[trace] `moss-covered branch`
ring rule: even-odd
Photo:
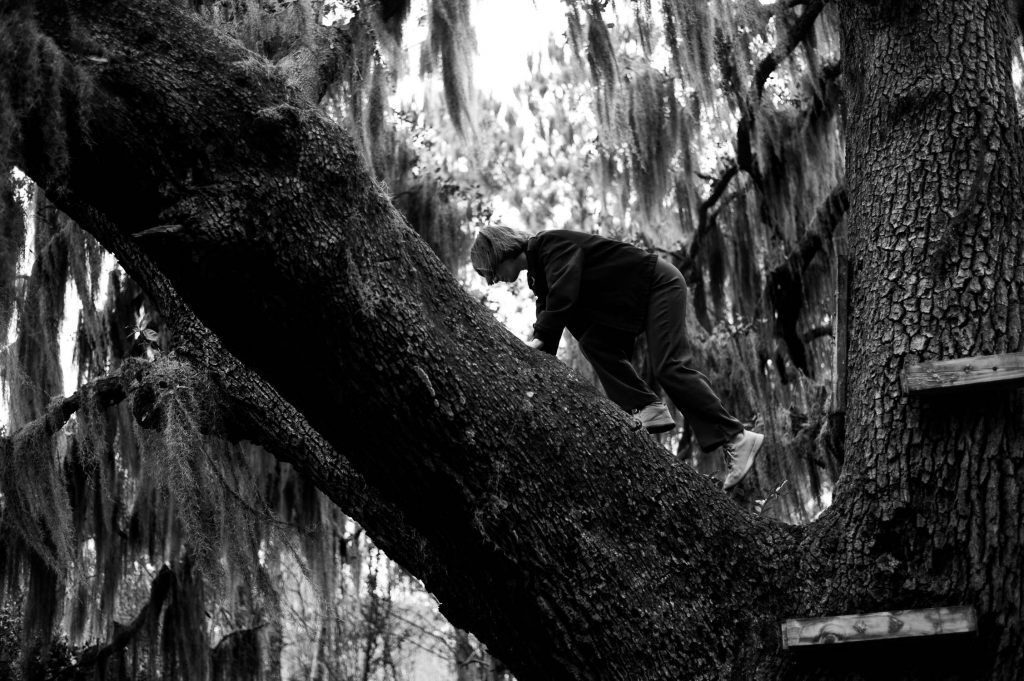
[[[182,300],[165,276],[135,242],[118,231],[104,217],[88,206],[81,205],[76,207],[82,225],[116,254],[132,278],[144,288],[171,328],[177,341],[175,356],[188,362],[197,374],[197,380],[211,383],[216,391],[215,399],[221,412],[222,437],[234,441],[246,440],[262,446],[281,460],[293,465],[366,529],[376,544],[394,559],[421,574],[430,574],[443,568],[442,561],[423,538],[404,518],[403,512],[370,489],[362,476],[308,422],[303,415],[262,378],[225,349],[219,339],[202,323]],[[137,395],[144,392],[144,402],[134,401],[133,412],[152,414],[152,422],[159,422],[156,403],[161,392],[160,374],[144,363],[134,363],[136,369],[130,373],[130,390]]]
[[[333,499],[344,504],[338,454],[342,451],[370,492],[365,526],[442,601],[442,610],[454,624],[472,630],[525,678],[613,678],[644,669],[652,679],[682,668],[714,669],[749,650],[743,669],[754,670],[778,633],[774,622],[787,597],[776,585],[793,579],[790,531],[746,515],[716,487],[634,428],[628,415],[571,376],[555,359],[530,351],[463,291],[424,243],[412,233],[366,170],[350,137],[316,110],[297,100],[273,74],[251,68],[242,49],[217,37],[172,5],[152,0],[73,4],[74,18],[62,22],[58,6],[38,18],[72,59],[79,59],[82,34],[100,41],[105,61],[89,63],[95,84],[88,141],[73,144],[70,172],[56,179],[29,153],[24,167],[82,226],[95,231],[129,268],[138,260],[125,245],[129,236],[157,225],[178,224],[182,229],[132,239],[215,337],[197,333],[190,355],[243,406],[264,408],[274,437],[295,439],[288,455]],[[328,444],[322,449],[301,447],[307,422]],[[155,278],[131,271],[150,290],[163,285]],[[377,511],[387,505],[401,510],[399,522]],[[210,350],[218,341],[238,362]]]
[[[784,41],[780,44],[759,63],[755,71],[753,86],[757,99],[761,98],[766,81],[774,71],[792,52],[799,44],[807,39],[818,17],[828,0],[811,0],[803,4],[803,9],[797,20],[789,27]]]
[[[71,671],[79,678],[104,678],[107,662],[111,656],[127,648],[145,628],[155,627],[165,603],[174,586],[176,578],[174,572],[166,565],[161,568],[152,582],[149,599],[129,624],[118,629],[112,639],[104,645],[96,645],[86,649],[74,667]]]
[[[97,401],[104,406],[112,405],[126,398],[122,378],[119,371],[92,381],[67,397],[54,399],[49,404],[44,415],[37,420],[24,425],[4,438],[0,438],[0,443],[7,443],[3,446],[11,447],[18,439],[28,437],[51,436],[64,426],[70,418],[82,406],[84,394],[92,393]]]

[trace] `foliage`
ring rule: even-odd
[[[427,50],[421,61],[422,74],[432,73],[436,61],[441,61],[445,96],[452,122],[457,131],[462,132],[472,127],[471,111],[470,107],[472,94],[471,54],[475,51],[476,42],[469,20],[469,0],[432,0],[429,4],[428,16],[429,36],[426,46]]]
[[[35,650],[74,641],[76,659],[63,661],[73,675],[99,668],[121,679],[159,671],[161,678],[202,678],[215,672],[223,678],[250,669],[234,653],[257,650],[260,665],[281,669],[321,636],[304,630],[305,618],[322,619],[331,611],[351,622],[352,630],[332,653],[336,660],[383,671],[382,660],[400,659],[422,633],[394,634],[390,605],[382,611],[377,592],[364,585],[363,557],[374,551],[359,529],[305,479],[255,445],[225,440],[220,405],[206,378],[163,348],[173,348],[175,338],[135,284],[113,268],[102,287],[89,238],[64,216],[56,214],[37,191],[29,223],[49,227],[46,249],[60,244],[64,258],[37,258],[18,310],[21,331],[8,354],[7,387],[20,400],[14,413],[25,423],[0,440],[0,526],[2,530],[0,573],[7,608],[26,605],[17,640],[5,639],[5,645],[24,647],[12,664]],[[75,347],[83,384],[71,398],[42,402],[28,388],[45,379],[59,386],[62,372],[54,333],[45,347],[24,331],[31,312],[45,312],[65,298],[52,293],[70,286],[79,291],[80,321]],[[282,603],[297,589],[305,589],[308,608],[302,620],[288,617]],[[111,395],[108,385],[93,378],[114,369],[131,400]],[[389,563],[389,589],[404,578]],[[374,657],[367,659],[362,639],[374,640]]]
[[[38,124],[33,133],[39,137],[29,140],[43,150],[49,171],[58,173],[66,169],[68,158],[67,119],[74,119],[86,123],[88,119],[87,104],[91,85],[81,69],[64,59],[57,45],[36,29],[32,3],[16,0],[8,4],[0,21],[0,83],[3,94],[0,98],[0,167],[5,175],[14,163],[13,152],[16,145],[22,142],[24,124],[27,119]]]
[[[2,173],[0,177],[0,338],[7,339],[9,326],[15,307],[18,290],[16,277],[18,260],[23,248],[27,232],[23,214],[18,203],[17,196],[25,185],[25,181],[14,177],[12,173]]]
[[[591,230],[657,250],[683,270],[694,291],[695,340],[706,349],[700,365],[723,395],[749,394],[756,397],[736,403],[737,412],[771,427],[777,450],[761,460],[802,461],[792,473],[809,485],[796,484],[789,517],[803,520],[820,508],[838,469],[832,454],[811,437],[807,453],[782,415],[794,410],[820,427],[829,414],[836,252],[832,237],[842,238],[842,144],[839,134],[833,19],[826,13],[811,24],[811,34],[797,35],[798,15],[749,3],[664,3],[665,26],[656,25],[640,6],[630,14],[595,2],[571,6],[566,43],[553,42],[546,55],[531,62],[532,80],[517,89],[518,102],[512,104],[484,101],[474,152],[450,142],[448,157],[473,159],[469,176],[478,176],[517,220],[531,229],[562,228]],[[718,39],[680,41],[682,35],[717,35]],[[776,73],[759,85],[761,74],[773,60]],[[716,366],[747,366],[748,372],[719,372]],[[742,335],[729,343],[712,342],[735,332]]]

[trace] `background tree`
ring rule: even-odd
[[[1020,665],[1020,598],[1015,579],[1020,470],[1013,398],[980,399],[960,412],[911,401],[898,386],[902,361],[1020,348],[1015,315],[1020,245],[1010,226],[1018,196],[1019,138],[1009,69],[1016,34],[1002,4],[908,3],[894,7],[849,2],[843,9],[853,272],[849,412],[843,495],[816,523],[797,529],[745,514],[701,477],[629,427],[629,421],[550,360],[528,353],[470,301],[399,218],[359,160],[366,137],[349,138],[302,102],[326,82],[275,69],[204,29],[185,11],[148,3],[4,8],[7,118],[16,134],[0,151],[46,188],[52,200],[114,251],[174,328],[181,361],[133,364],[127,379],[136,421],[163,427],[152,471],[177,469],[194,488],[222,474],[233,452],[193,444],[210,432],[261,441],[359,519],[391,555],[423,579],[453,620],[477,633],[523,678],[609,678],[647,676],[860,678],[878,676],[869,659],[842,666],[779,654],[777,620],[783,616],[935,604],[955,598],[978,607],[980,635],[963,668],[940,655],[914,659],[895,672],[907,678],[1011,678]],[[737,204],[748,235],[766,234],[788,269],[757,268],[776,294],[773,321],[752,336],[779,338],[777,354],[750,345],[784,371],[754,374],[747,385],[791,386],[784,363],[815,374],[799,324],[814,308],[813,295],[798,306],[784,292],[829,268],[811,267],[848,201],[838,186],[819,186],[838,156],[817,138],[782,133],[791,117],[763,113],[770,75],[783,63],[818,73],[814,60],[784,60],[818,22],[821,4],[809,3],[763,56],[754,49],[788,14],[751,29],[762,8],[724,3],[663,9],[675,67],[699,115],[735,91],[736,151],[698,205],[658,176],[651,110],[673,119],[672,105],[622,108],[624,102],[658,102],[658,79],[620,64],[598,4],[571,12],[570,42],[586,45],[608,178],[619,171],[621,228],[642,234],[632,217],[656,212],[657,187],[673,187],[676,206],[689,206],[693,239],[676,257],[710,291],[714,313],[725,318],[722,206]],[[70,398],[25,424],[7,444],[4,519],[26,545],[17,558],[37,564],[26,579],[32,604],[46,603],[77,549],[58,483],[64,460],[42,445],[76,403]],[[196,615],[195,579],[186,559],[174,579],[175,623]],[[821,96],[796,131],[809,132],[831,120]],[[807,167],[787,164],[786,140],[807,152]],[[183,442],[206,457],[178,458],[170,445]],[[266,334],[249,333],[250,319],[273,320]],[[823,206],[810,230],[806,197]],[[454,36],[460,12],[438,15]],[[222,418],[207,422],[207,403],[222,406]],[[196,539],[211,515],[193,513]],[[181,301],[186,300],[218,335],[212,336]],[[213,397],[195,401],[206,376]],[[27,90],[7,73],[32,74]],[[41,319],[59,318],[55,299]],[[161,608],[156,581],[149,603]],[[465,82],[456,67],[446,80]]]

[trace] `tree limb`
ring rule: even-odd
[[[94,392],[103,405],[107,406],[118,403],[125,398],[125,393],[122,378],[119,372],[114,372],[88,383],[67,397],[54,399],[48,405],[44,414],[37,419],[22,426],[7,437],[0,439],[12,442],[27,432],[35,437],[39,435],[40,431],[47,435],[52,435],[65,425],[72,415],[80,408],[84,394]]]
[[[140,248],[93,209],[84,204],[74,206],[81,225],[116,255],[130,276],[142,287],[173,330],[176,341],[175,355],[189,361],[197,372],[203,372],[218,390],[219,402],[227,408],[223,417],[226,431],[220,435],[232,441],[247,440],[262,446],[279,459],[292,465],[321,489],[348,515],[354,518],[368,531],[375,543],[393,559],[423,574],[432,574],[443,567],[441,559],[433,554],[430,545],[408,523],[399,509],[377,496],[344,457],[339,455],[291,404],[282,398],[273,387],[224,348],[219,338],[199,320],[152,261]],[[130,391],[137,392],[141,384],[156,382],[146,373],[140,370],[131,377]],[[159,393],[160,387],[152,385],[153,394]]]
[[[92,646],[84,652],[82,657],[73,667],[79,676],[92,669],[97,669],[100,678],[104,677],[106,663],[111,656],[125,649],[145,626],[158,618],[164,603],[176,580],[174,573],[168,566],[163,565],[152,583],[149,599],[129,625],[117,631],[111,641],[102,647]]]
[[[708,198],[701,203],[698,209],[698,224],[695,236],[691,242],[688,253],[691,260],[694,260],[699,252],[702,240],[710,228],[711,222],[709,218],[710,210],[726,191],[730,182],[737,174],[739,169],[737,164],[730,164],[722,174],[712,184],[711,192]]]
[[[810,0],[804,4],[803,11],[787,32],[785,41],[779,45],[759,63],[755,71],[753,86],[757,101],[761,97],[766,82],[771,74],[809,34],[818,16],[824,8],[826,0]]]
[[[768,272],[765,281],[765,298],[774,310],[774,331],[783,341],[792,364],[809,375],[814,376],[814,368],[807,360],[806,339],[796,331],[804,305],[804,290],[803,273],[814,258],[831,239],[834,230],[844,218],[849,203],[844,183],[835,187],[816,212],[813,228],[807,230],[795,248],[782,263]]]
[[[748,173],[757,188],[761,188],[763,183],[754,160],[751,140],[753,119],[745,112],[737,125],[736,160],[728,165],[721,175],[713,181],[710,195],[700,204],[697,231],[687,254],[695,263],[701,247],[701,239],[706,233],[710,226],[709,216],[716,204],[722,199],[729,184],[740,169]],[[823,78],[827,81],[833,80],[841,75],[841,64],[827,64],[822,71]],[[811,117],[819,114],[823,103],[816,98],[804,115]],[[762,215],[766,210],[762,205]]]
[[[240,365],[207,361],[215,376],[229,386],[246,366],[265,380],[235,386],[244,400],[257,403],[268,384],[328,442],[329,452],[291,450],[329,497],[339,502],[337,451],[343,451],[373,497],[396,508],[424,542],[404,547],[401,530],[381,521],[374,538],[393,541],[404,565],[424,580],[453,624],[473,631],[523,678],[626,678],[642,667],[651,679],[681,668],[755,670],[777,638],[776,616],[796,591],[777,588],[796,579],[793,531],[747,515],[710,482],[633,428],[629,415],[574,378],[553,358],[530,350],[472,300],[398,214],[367,171],[350,137],[268,75],[243,68],[244,51],[221,39],[171,4],[154,0],[117,0],[68,4],[45,2],[37,18],[54,41],[75,60],[85,35],[100,43],[109,61],[84,65],[94,82],[87,142],[78,121],[69,120],[72,162],[63,174],[52,173],[38,149],[22,145],[25,170],[83,227],[97,230],[97,217],[123,235],[161,224],[182,224],[179,233],[151,236],[136,243]],[[298,428],[272,412],[284,435]],[[102,237],[124,263],[134,257]],[[46,119],[25,116],[29,131]]]
[[[759,101],[768,78],[774,71],[808,35],[813,27],[827,0],[799,0],[786,5],[791,8],[800,5],[806,5],[805,9],[795,21],[786,35],[786,40],[759,62],[750,89],[754,94],[753,101]],[[724,190],[722,183],[727,184],[735,174],[737,169],[745,170],[754,177],[756,183],[760,185],[753,159],[751,144],[752,129],[755,122],[749,105],[741,101],[741,117],[737,124],[736,159],[712,185],[712,190],[708,199],[701,203],[701,225],[705,224],[707,211],[721,196]],[[826,77],[833,78],[839,75],[838,65],[830,65],[825,72]],[[692,251],[691,258],[696,254]]]
[[[769,280],[784,268],[805,270],[816,254],[820,252],[831,239],[834,231],[842,221],[849,205],[849,201],[845,185],[841,183],[834,188],[817,209],[814,220],[795,247],[787,256],[784,262],[769,272],[768,276]]]

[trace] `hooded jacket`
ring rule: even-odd
[[[564,327],[577,337],[594,323],[637,334],[644,328],[652,279],[657,256],[625,243],[592,234],[567,230],[552,230],[541,233],[529,239],[526,248],[528,284],[537,297],[537,319],[534,325],[534,337],[542,341],[544,351],[555,355]]]

